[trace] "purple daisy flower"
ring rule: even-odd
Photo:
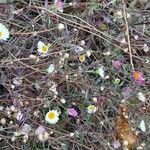
[[[115,68],[115,69],[119,70],[121,68],[122,64],[123,63],[119,60],[116,60],[113,64]]]
[[[67,110],[67,114],[72,117],[74,117],[78,116],[78,112],[73,108],[68,108]]]

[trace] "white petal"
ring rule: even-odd
[[[138,99],[143,102],[147,101],[146,100],[146,99],[143,93],[142,92],[138,92]]]
[[[5,40],[6,41],[9,37],[9,31],[4,25],[0,23],[0,32],[2,32],[2,37],[1,35],[0,40]]]
[[[144,121],[143,119],[140,123],[140,128],[144,133],[146,130],[146,126]]]
[[[98,72],[101,77],[104,78],[104,67],[102,65],[99,69],[98,67]]]
[[[55,69],[54,64],[50,64],[47,70],[49,72],[47,73],[52,73]]]
[[[41,41],[39,41],[37,45],[38,49],[38,52],[42,52],[42,48],[45,44]]]

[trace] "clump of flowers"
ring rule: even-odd
[[[48,52],[50,45],[50,44],[47,45],[45,44],[41,41],[39,41],[37,45],[38,49],[38,52],[41,54],[46,54]]]
[[[42,125],[38,126],[38,127],[35,131],[35,135],[36,135],[39,141],[45,141],[49,138],[49,134],[48,133]]]
[[[91,113],[95,113],[98,109],[95,105],[89,105],[87,108],[88,113],[93,114]]]
[[[67,110],[67,114],[72,117],[74,117],[78,116],[78,112],[73,108],[68,108]]]
[[[132,74],[132,77],[134,81],[140,85],[143,85],[145,82],[145,80],[142,72],[138,71],[134,71]]]
[[[57,110],[51,110],[48,112],[47,113],[45,117],[45,119],[48,123],[53,124],[57,123],[59,119],[59,114]]]
[[[0,23],[0,41],[4,41],[2,40],[6,41],[9,37],[9,31],[6,27],[5,25],[4,27],[4,25]]]

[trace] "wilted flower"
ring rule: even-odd
[[[16,77],[12,79],[13,84],[18,86],[22,84],[22,78],[20,77]]]
[[[113,63],[113,64],[115,68],[115,69],[119,70],[121,68],[122,64],[123,63],[119,60],[118,60]]]
[[[91,113],[89,114],[94,113],[99,109],[95,106],[95,105],[89,105],[87,108],[88,113]]]
[[[46,130],[46,132],[44,132],[43,137],[45,141],[49,139],[49,134]]]
[[[9,31],[4,25],[0,23],[0,41],[4,40],[5,42],[9,37]]]
[[[69,53],[65,53],[64,56],[64,58],[68,58],[69,57]]]
[[[121,10],[120,10],[116,12],[116,14],[118,18],[122,18],[123,16],[123,14]]]
[[[42,125],[38,126],[38,127],[35,131],[36,136],[37,135],[42,134],[44,134],[45,130],[46,131],[44,127]]]
[[[127,43],[126,42],[126,39],[124,38],[119,41],[123,44]]]
[[[97,101],[98,105],[102,107],[104,104],[106,100],[106,97],[105,96],[101,96],[101,95],[97,97]]]
[[[35,131],[35,135],[37,135],[38,140],[41,141],[45,141],[49,138],[49,134],[48,133],[42,125],[38,126],[38,127]]]
[[[15,137],[17,137],[21,135],[21,132],[19,131],[15,131],[14,134]]]
[[[67,114],[72,117],[74,117],[78,116],[78,112],[73,108],[68,108],[67,110]]]
[[[20,111],[16,114],[16,118],[18,121],[22,121],[24,115],[23,115],[21,111]]]
[[[112,144],[114,148],[114,149],[118,149],[121,145],[121,143],[117,140],[112,143]]]
[[[56,7],[57,11],[61,12],[62,13],[63,12],[64,2],[63,4],[62,0],[55,0],[54,3]]]
[[[0,121],[0,122],[3,126],[6,122],[6,119],[4,118],[3,117]]]
[[[23,136],[23,142],[26,143],[28,141],[29,137],[29,135],[27,134]]]
[[[92,100],[93,102],[97,103],[98,102],[97,97],[93,97]]]
[[[143,78],[143,73],[138,71],[134,71],[132,74],[133,80],[140,85],[143,85],[145,81],[144,76]]]
[[[54,124],[58,122],[59,118],[59,114],[57,110],[52,110],[48,112],[47,113],[45,117],[45,120],[51,124]]]
[[[31,126],[29,124],[25,123],[22,127],[20,131],[21,134],[24,135],[28,135],[31,130]]]
[[[128,100],[127,99],[131,96],[131,91],[130,87],[127,87],[123,89],[123,95],[124,99]]]

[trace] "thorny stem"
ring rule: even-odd
[[[122,0],[123,6],[123,11],[125,22],[126,28],[126,32],[127,38],[128,46],[130,57],[130,61],[133,72],[134,70],[133,60],[132,53],[130,42],[129,29],[127,18],[126,7],[125,1],[123,0]]]

